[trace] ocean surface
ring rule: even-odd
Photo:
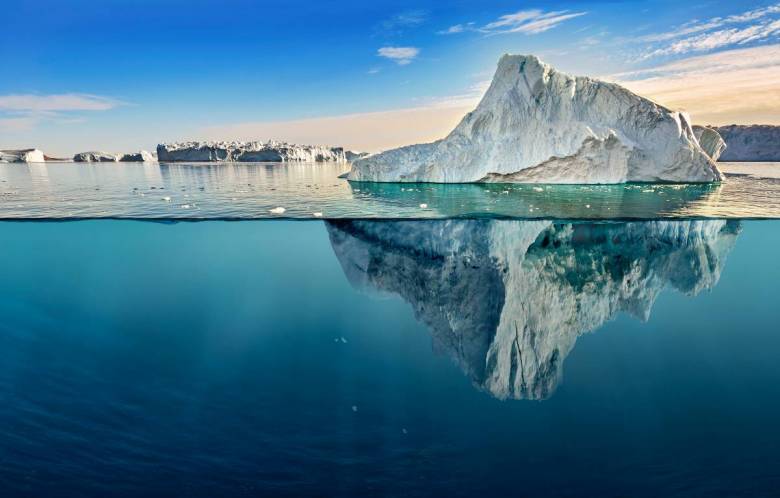
[[[558,496],[774,496],[780,488],[780,264],[780,220],[747,219],[779,216],[775,165],[733,173],[709,195],[702,186],[546,187],[534,203],[541,211],[528,216],[513,203],[530,202],[534,186],[396,186],[393,191],[348,184],[323,170],[269,166],[46,165],[47,176],[33,166],[0,165],[0,214],[0,312],[0,496]],[[582,194],[604,202],[598,216],[586,217]],[[311,218],[320,211],[325,219],[243,219],[268,216]],[[287,206],[279,216],[267,210]]]
[[[454,184],[401,184],[351,183],[338,177],[349,170],[348,164],[198,163],[49,163],[45,164],[0,164],[0,219],[34,218],[81,219],[85,218],[196,219],[320,218],[427,219],[486,217],[490,218],[643,219],[693,217],[780,218],[780,163],[719,163],[728,180],[720,184],[656,185],[648,184],[567,186],[558,185]]]

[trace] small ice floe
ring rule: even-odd
[[[189,204],[182,204],[180,207],[184,209],[190,209],[191,207],[191,205]]]
[[[408,434],[408,432],[406,428],[402,428],[402,433],[404,434]]]
[[[275,207],[277,208],[269,209],[270,213],[275,214],[281,214],[285,213],[286,209],[283,207]]]
[[[586,209],[590,209],[591,205],[590,204],[586,204],[585,207]]]
[[[171,197],[167,196],[166,196],[161,199],[165,202],[171,202]]]
[[[422,209],[427,209],[428,207],[429,206],[425,203],[422,203],[418,206]]]
[[[314,217],[318,217],[318,218],[323,216],[323,213],[321,212],[316,212],[312,213]]]
[[[340,336],[340,342],[346,344],[348,342],[347,339],[342,336],[341,338]]]
[[[358,411],[358,407],[355,405],[354,404],[351,408],[353,412],[357,412]]]
[[[533,190],[539,192],[543,192],[544,189],[540,187],[533,187]]]

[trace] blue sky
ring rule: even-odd
[[[533,53],[566,72],[615,79],[670,106],[688,108],[706,122],[771,121],[780,109],[780,89],[771,82],[755,89],[755,79],[776,76],[780,35],[780,7],[777,3],[646,1],[635,2],[401,1],[147,1],[4,1],[0,54],[5,77],[0,78],[0,147],[36,146],[52,153],[72,153],[87,147],[120,151],[153,147],[158,141],[189,138],[292,138],[323,139],[358,148],[380,148],[416,138],[415,127],[419,121],[421,140],[446,128],[476,102],[502,53]],[[386,120],[398,129],[386,143],[379,137],[359,137],[342,121],[329,121],[331,131],[343,128],[345,136],[318,133],[323,118],[351,116],[352,124],[364,130],[365,119]],[[720,89],[706,101],[694,101],[702,98],[701,81]],[[718,79],[701,71],[714,64],[722,66]],[[719,104],[731,96],[735,102],[726,107]],[[405,116],[378,113],[403,110]],[[425,116],[406,112],[425,109]]]

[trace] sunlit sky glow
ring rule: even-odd
[[[548,2],[470,1],[392,1],[354,2],[149,0],[38,2],[4,1],[0,53],[4,71],[0,81],[0,148],[38,147],[55,156],[91,149],[121,152],[153,147],[160,141],[209,138],[276,139],[347,146],[359,150],[374,150],[441,137],[478,102],[502,53],[533,53],[564,71],[616,81],[671,108],[687,110],[698,124],[780,123],[780,3],[645,1]]]

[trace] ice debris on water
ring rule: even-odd
[[[425,203],[422,203],[418,206],[422,209],[427,209],[428,207],[429,206]]]
[[[277,208],[270,209],[270,213],[275,214],[281,214],[285,213],[286,209],[283,207],[275,207]]]

